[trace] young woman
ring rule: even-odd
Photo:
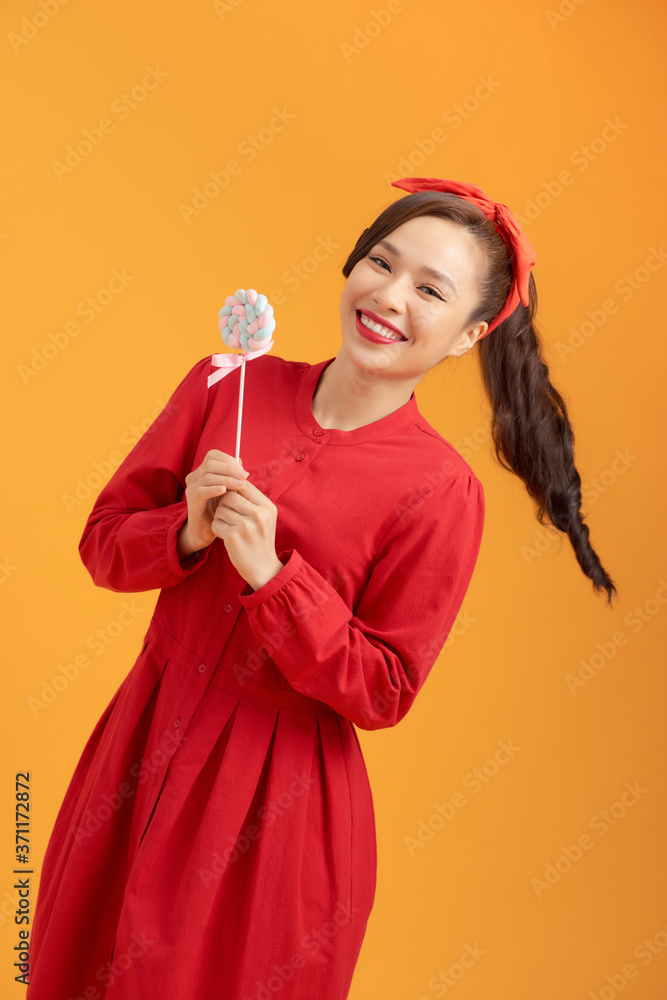
[[[498,460],[523,480],[539,511],[569,537],[582,570],[610,603],[615,587],[592,548],[581,515],[580,478],[573,462],[573,437],[564,401],[550,382],[535,329],[534,251],[509,210],[472,185],[426,178],[394,182],[411,192],[387,207],[361,236],[346,262],[340,308],[342,345],[336,357],[312,365],[267,354],[253,359],[244,390],[244,467],[229,454],[236,430],[239,369],[207,389],[211,357],[202,358],[180,382],[163,411],[104,487],[86,523],[78,550],[96,585],[124,593],[161,589],[139,656],[97,723],[82,753],[60,809],[44,858],[31,945],[29,1000],[77,998],[115,1000],[259,1000],[276,995],[293,1000],[345,1000],[376,893],[376,840],[371,790],[355,727],[370,730],[396,725],[410,709],[446,640],[469,586],[481,543],[484,515],[483,487],[466,460],[419,414],[413,390],[433,367],[476,347],[493,411],[493,438]]]

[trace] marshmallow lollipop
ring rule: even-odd
[[[214,363],[228,369],[209,377],[209,387],[218,377],[223,377],[240,364],[241,368],[235,459],[239,462],[242,412],[245,371],[245,362],[257,357],[267,352],[273,344],[271,337],[276,325],[273,308],[268,302],[267,297],[253,289],[237,289],[235,295],[227,296],[225,303],[219,314],[220,318],[219,328],[225,345],[232,348],[240,348],[243,354],[234,356],[215,355],[213,359]]]
[[[268,339],[275,328],[273,308],[268,302],[267,297],[253,289],[238,289],[235,294],[226,298],[225,305],[220,311],[221,320],[219,326],[225,344],[229,347],[240,348],[244,351],[256,351],[267,346]]]

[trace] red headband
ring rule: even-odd
[[[491,221],[508,248],[513,270],[513,281],[503,308],[489,325],[488,329],[478,340],[486,336],[512,313],[521,301],[525,306],[529,306],[529,283],[530,269],[536,262],[536,253],[530,242],[521,229],[514,215],[506,205],[491,200],[477,185],[433,178],[405,178],[391,182],[393,186],[402,188],[410,192],[433,190],[451,193],[463,198],[478,206]]]

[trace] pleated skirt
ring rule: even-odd
[[[48,843],[40,877],[31,938],[30,1000],[268,1000],[346,1000],[375,897],[377,862],[375,820],[369,779],[354,725],[326,706],[291,689],[246,681],[242,688],[222,657],[204,686],[194,684],[198,658],[185,652],[153,618],[137,660],[100,717],[76,765]]]

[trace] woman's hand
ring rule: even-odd
[[[215,535],[223,540],[230,560],[242,577],[256,590],[267,582],[283,568],[275,549],[275,537],[277,518],[277,506],[251,482],[247,481],[233,490],[227,491],[218,501],[210,527]]]
[[[208,451],[199,467],[185,476],[186,489],[185,494],[188,510],[188,518],[179,532],[178,541],[179,549],[183,558],[211,544],[218,535],[212,530],[212,524],[218,502],[222,494],[243,484],[248,474],[236,461],[232,455],[213,449]]]

